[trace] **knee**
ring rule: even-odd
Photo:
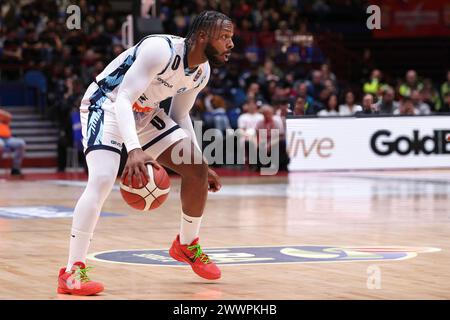
[[[109,192],[109,190],[113,185],[115,181],[116,178],[114,174],[103,172],[98,172],[96,173],[91,173],[89,179],[89,183],[95,185],[95,189],[100,191],[101,192]]]
[[[13,149],[13,150],[15,153],[16,154],[23,156],[23,155],[25,152],[26,145],[24,140],[18,140],[15,145]]]
[[[25,150],[26,146],[26,144],[25,140],[21,139],[20,139],[18,143],[18,145],[19,149],[24,150]]]

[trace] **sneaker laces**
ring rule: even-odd
[[[188,246],[187,249],[190,251],[194,251],[195,249],[194,256],[193,255],[194,262],[198,257],[202,263],[206,264],[210,263],[209,257],[203,252],[199,244],[195,244],[197,245]]]
[[[75,278],[80,281],[83,282],[89,282],[90,280],[89,276],[86,274],[93,268],[91,267],[87,267],[83,268],[79,267],[75,270]]]

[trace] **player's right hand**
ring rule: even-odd
[[[132,177],[135,176],[137,180],[139,188],[143,186],[142,176],[146,177],[147,180],[150,180],[146,164],[149,163],[158,170],[161,168],[157,161],[153,159],[144,152],[141,148],[137,148],[130,151],[128,157],[125,167],[122,174],[122,181],[128,175],[128,181],[132,182]]]

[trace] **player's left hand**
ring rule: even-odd
[[[215,192],[219,191],[221,188],[220,178],[219,177],[215,171],[210,168],[208,168],[208,191]]]

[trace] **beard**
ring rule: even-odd
[[[204,52],[206,57],[211,65],[212,66],[218,68],[218,67],[222,67],[225,63],[225,61],[219,59],[220,53],[209,43],[207,43],[206,47]]]

